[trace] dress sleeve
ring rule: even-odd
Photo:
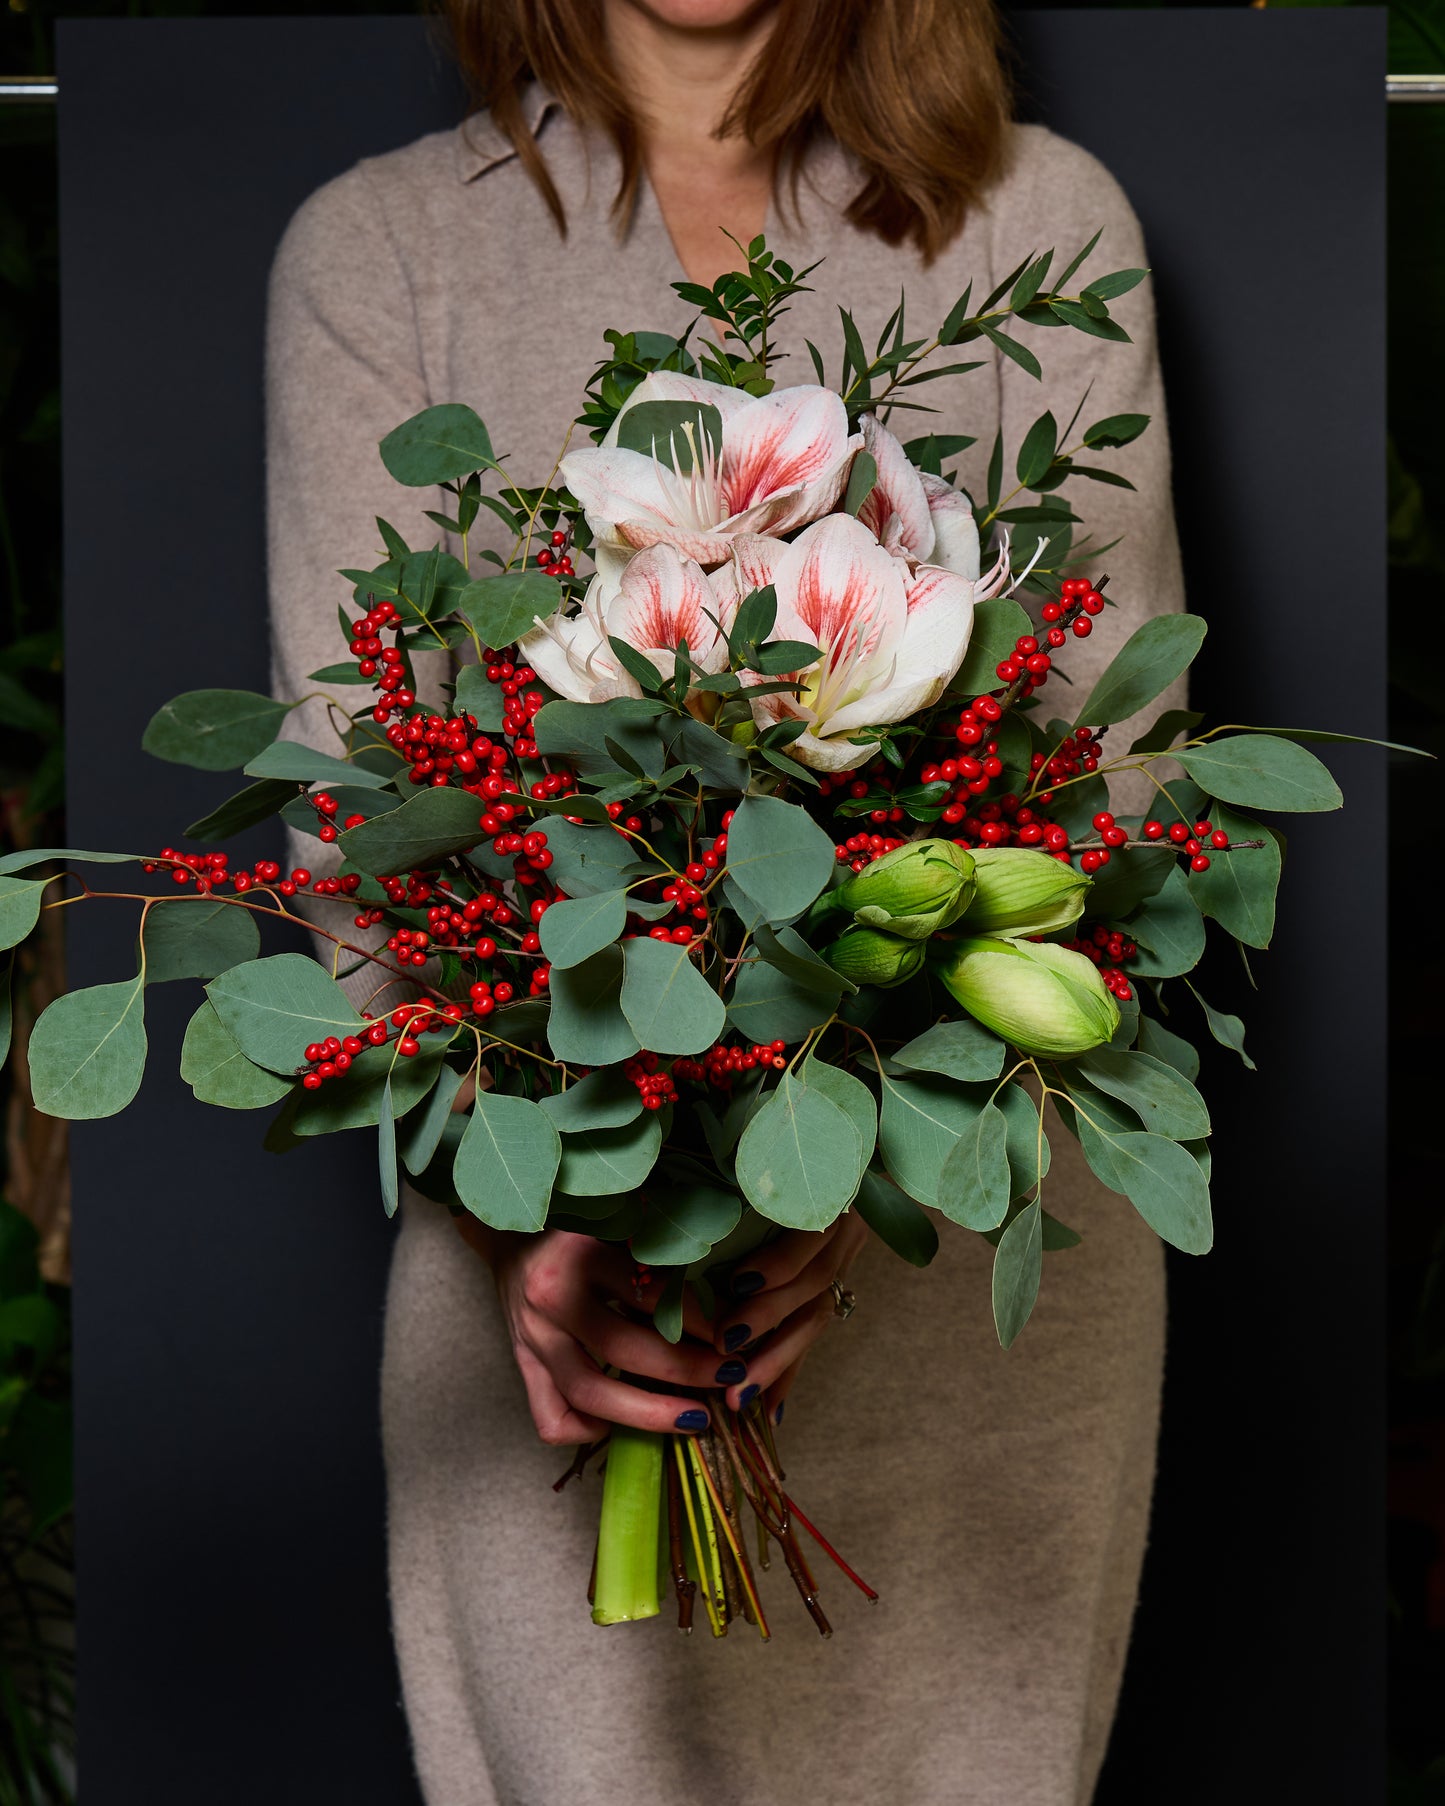
[[[1077,705],[1129,635],[1151,616],[1182,611],[1185,603],[1171,492],[1171,461],[1150,280],[1109,305],[1111,313],[1132,337],[1127,345],[1060,328],[1019,332],[1043,367],[1042,383],[1011,362],[1003,362],[1000,378],[1006,477],[1029,426],[1048,408],[1062,429],[1082,402],[1069,446],[1096,420],[1124,413],[1146,413],[1151,423],[1142,437],[1123,449],[1083,455],[1079,461],[1116,471],[1135,485],[1132,491],[1076,477],[1062,491],[1083,521],[1074,541],[1112,548],[1071,567],[1075,575],[1110,576],[1106,593],[1111,603],[1087,641],[1071,640],[1059,663],[1073,682],[1066,695]],[[1140,224],[1118,183],[1096,158],[1041,128],[1027,126],[1014,172],[995,210],[995,266],[1001,275],[1031,253],[1053,248],[1059,269],[1102,227],[1098,245],[1070,283],[1071,292],[1108,271],[1148,267]],[[1138,717],[1110,728],[1110,747],[1116,757],[1165,708],[1183,706],[1186,688],[1180,679]],[[1121,812],[1149,812],[1156,792],[1143,773],[1124,773],[1111,783]],[[1034,544],[1027,528],[1015,530],[1015,563],[1023,565]]]
[[[310,680],[310,672],[348,658],[338,624],[338,606],[351,610],[351,585],[337,574],[339,567],[369,569],[385,557],[374,518],[381,514],[415,547],[427,547],[438,537],[424,510],[440,506],[440,492],[400,488],[386,472],[376,449],[383,435],[429,403],[409,278],[362,166],[319,189],[294,216],[277,251],[270,278],[266,351],[267,523],[273,693],[288,701],[326,687]],[[285,736],[333,752],[340,750],[325,702],[311,701],[291,712]],[[288,857],[319,874],[335,869],[336,855],[317,840],[293,830],[288,835]],[[339,903],[313,905],[316,920],[336,932],[353,936],[350,913]],[[372,695],[364,686],[333,686],[331,692],[349,712]],[[434,671],[417,670],[419,684],[430,688],[447,674],[443,661],[433,659]],[[358,996],[372,988],[362,972],[347,986]],[[317,942],[329,967],[333,947]]]

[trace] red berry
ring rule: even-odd
[[[1163,824],[1157,820],[1150,819],[1143,824],[1143,835],[1150,840],[1157,840],[1163,836],[1164,832]]]
[[[1088,637],[1092,630],[1092,621],[1086,616],[1081,616],[1072,623],[1072,630],[1075,636],[1079,638]]]
[[[1201,853],[1193,856],[1190,862],[1191,870],[1195,872],[1203,872],[1209,869],[1211,862],[1209,858]]]

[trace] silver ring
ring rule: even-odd
[[[856,1297],[852,1290],[844,1288],[840,1281],[836,1278],[830,1281],[829,1287],[834,1300],[833,1316],[844,1319],[851,1315],[856,1307]]]

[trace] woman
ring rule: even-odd
[[[1146,1528],[1162,1350],[1163,1292],[1159,1245],[1125,1203],[1098,1187],[1063,1129],[1056,1130],[1050,1207],[1085,1235],[1081,1246],[1049,1262],[1035,1320],[1007,1355],[991,1329],[988,1246],[956,1231],[925,1276],[886,1253],[851,1216],[823,1236],[786,1235],[763,1255],[712,1335],[672,1348],[605,1309],[631,1290],[624,1264],[574,1236],[502,1237],[467,1222],[464,1247],[441,1208],[408,1197],[391,1280],[383,1383],[394,1623],[418,1767],[431,1806],[669,1805],[694,1794],[743,1806],[802,1800],[1072,1806],[1091,1797],[1114,1708]],[[426,497],[390,485],[372,448],[387,430],[431,402],[471,401],[524,481],[550,470],[607,326],[679,330],[691,315],[667,284],[714,279],[757,231],[797,266],[827,257],[783,324],[784,380],[812,380],[803,341],[835,347],[840,302],[875,334],[905,288],[911,320],[938,321],[971,277],[981,296],[1033,249],[1071,254],[1100,227],[1101,250],[1079,278],[1145,262],[1136,220],[1104,169],[1044,129],[1009,125],[994,14],[985,0],[452,0],[458,46],[491,111],[349,172],[311,198],[290,227],[273,275],[269,376],[272,570],[278,691],[303,694],[306,673],[334,657],[335,566],[367,564],[381,512],[414,544],[430,543]],[[806,1370],[785,1451],[801,1490],[884,1596],[874,1613],[838,1596],[832,1644],[784,1609],[768,1650],[743,1637],[684,1646],[660,1623],[600,1634],[583,1610],[594,1504],[551,1492],[558,1443],[590,1438],[607,1419],[665,1429],[698,1403],[685,1389],[725,1383],[730,1404],[760,1386],[775,1412],[833,1309],[829,1282],[847,1272],[863,1308]],[[1148,289],[1118,307],[1135,343],[1125,348],[1070,333],[1042,334],[1043,387],[1005,360],[931,389],[937,431],[977,434],[961,476],[977,492],[996,427],[1012,453],[1037,414],[1145,412],[1155,421],[1143,445],[1119,460],[1137,490],[1096,489],[1085,498],[1095,543],[1129,537],[1110,557],[1113,643],[1146,615],[1182,605]],[[1073,648],[1069,674],[1084,685],[1108,652],[1097,640]],[[593,1357],[654,1378],[655,1391],[604,1378]]]

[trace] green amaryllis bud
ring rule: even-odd
[[[973,896],[974,857],[949,839],[929,838],[909,842],[873,862],[829,895],[830,906],[851,913],[859,923],[919,941],[959,920]]]
[[[1092,879],[1047,853],[1027,848],[979,848],[974,851],[974,895],[960,922],[965,930],[981,935],[1025,936],[1049,934],[1071,927],[1082,915]]]
[[[852,927],[823,950],[823,957],[833,969],[857,984],[886,988],[903,983],[921,968],[925,955],[925,943],[869,927]]]
[[[1023,1052],[1064,1057],[1080,1054],[1110,1041],[1119,1024],[1119,1012],[1096,967],[1083,955],[1052,944],[978,937],[952,943],[934,967],[943,984],[970,1015]]]

